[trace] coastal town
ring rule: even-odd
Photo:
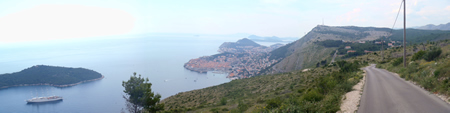
[[[201,73],[206,73],[209,71],[218,71],[228,73],[227,77],[233,80],[236,79],[246,78],[258,75],[261,70],[274,64],[279,61],[274,59],[269,61],[269,52],[277,48],[282,46],[282,44],[277,44],[270,47],[262,46],[253,42],[245,38],[235,42],[237,43],[231,42],[226,42],[219,47],[219,54],[192,59],[189,62],[185,63],[184,67],[189,70]]]

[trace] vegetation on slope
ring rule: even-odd
[[[407,42],[411,44],[422,43],[428,41],[436,41],[440,40],[447,39],[450,37],[450,31],[432,30],[427,30],[411,29],[407,29],[406,35],[407,41]],[[392,35],[386,38],[393,41],[403,41],[403,29],[399,30],[393,30]]]
[[[219,48],[234,48],[246,46],[260,47],[264,47],[260,45],[253,41],[246,38],[242,38],[244,39],[241,39],[236,42],[226,42],[222,44]]]
[[[407,59],[407,66],[403,68],[403,57],[395,55],[398,54],[402,54],[402,48],[393,49],[386,51],[387,55],[386,61],[381,63],[376,67],[384,68],[390,71],[398,73],[404,79],[413,81],[431,92],[443,94],[449,96],[450,94],[450,40],[444,40],[435,42],[430,42],[423,44],[417,44],[407,47],[408,54]]]
[[[228,83],[197,90],[185,92],[169,97],[162,101],[166,106],[166,112],[185,112],[189,111],[200,112],[335,112],[339,110],[342,95],[352,90],[352,86],[356,84],[362,76],[359,67],[366,64],[358,61],[351,62],[341,61],[333,65],[325,66],[321,68],[316,68],[306,72],[297,71],[273,75],[266,75],[258,76],[246,79],[234,80]]]
[[[329,53],[321,55],[314,55],[304,54],[306,50],[311,51],[329,51],[327,50],[308,50],[311,49],[321,49],[319,48],[315,48],[316,44],[313,43],[318,41],[335,40],[339,40],[354,41],[359,40],[374,41],[378,41],[380,37],[387,37],[385,40],[386,44],[391,41],[403,41],[403,30],[395,30],[391,33],[392,30],[388,28],[360,27],[352,26],[340,26],[342,27],[325,26],[319,25],[313,29],[300,39],[283,47],[281,47],[271,52],[270,59],[283,59],[274,65],[276,66],[267,67],[270,69],[265,69],[261,72],[266,74],[271,73],[275,73],[288,72],[292,71],[316,66],[317,62],[323,61],[325,60],[330,61],[331,55],[336,51],[330,51]],[[450,36],[450,31],[432,30],[426,30],[408,29],[407,34],[408,45],[413,44],[420,43],[428,41],[434,41],[446,39]],[[374,45],[371,41],[372,44],[364,48],[358,48],[352,46],[361,47],[365,45],[363,44],[358,45],[356,42],[354,45],[350,45],[354,49],[358,49],[357,52],[348,55],[344,57],[345,59],[356,56],[365,55],[364,50],[373,51],[380,50],[380,45]],[[341,54],[347,51],[341,47],[342,44],[337,43],[333,44],[333,42],[331,43],[321,44],[327,49],[334,48],[338,47]],[[310,61],[306,59],[319,59],[316,61]],[[317,57],[309,58],[312,56],[319,56]]]
[[[24,84],[43,84],[64,85],[77,83],[86,80],[90,80],[100,78],[103,76],[101,74],[92,70],[81,68],[73,68],[59,67],[42,65],[38,65],[23,70],[19,72],[5,74],[1,74],[0,77],[0,87],[5,87]]]
[[[265,69],[260,73],[268,74],[273,73],[277,73],[288,72],[297,70],[316,66],[317,62],[326,60],[330,62],[332,55],[329,53],[334,52],[336,45],[331,47],[317,47],[318,44],[312,43],[317,41],[334,40],[345,40],[349,41],[364,40],[375,40],[381,36],[388,36],[390,29],[388,28],[361,27],[350,26],[346,27],[337,27],[318,25],[305,35],[305,36],[298,40],[285,46],[272,51],[271,54],[270,59],[282,59],[273,66],[269,67],[271,69]],[[313,52],[307,52],[311,50]]]

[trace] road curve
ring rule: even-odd
[[[450,105],[446,103],[434,95],[425,90],[422,89],[413,84],[402,79],[398,76],[391,73],[383,69],[375,68],[375,64],[371,64],[373,65],[363,68],[366,70],[366,83],[364,87],[359,109],[357,113],[450,113]]]

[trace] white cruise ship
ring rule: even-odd
[[[59,96],[50,96],[48,97],[37,97],[27,100],[25,100],[29,103],[38,103],[45,102],[58,101],[63,100],[63,98]]]

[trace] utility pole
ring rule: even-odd
[[[406,0],[403,0],[404,2],[403,1],[404,5],[404,23],[403,38],[403,66],[406,67]]]
[[[382,61],[381,59],[382,63],[384,61],[383,50],[384,50],[383,45],[384,47],[383,43],[384,39],[383,41],[384,36],[382,36],[381,39],[381,46],[382,44],[381,51],[381,57]]]

